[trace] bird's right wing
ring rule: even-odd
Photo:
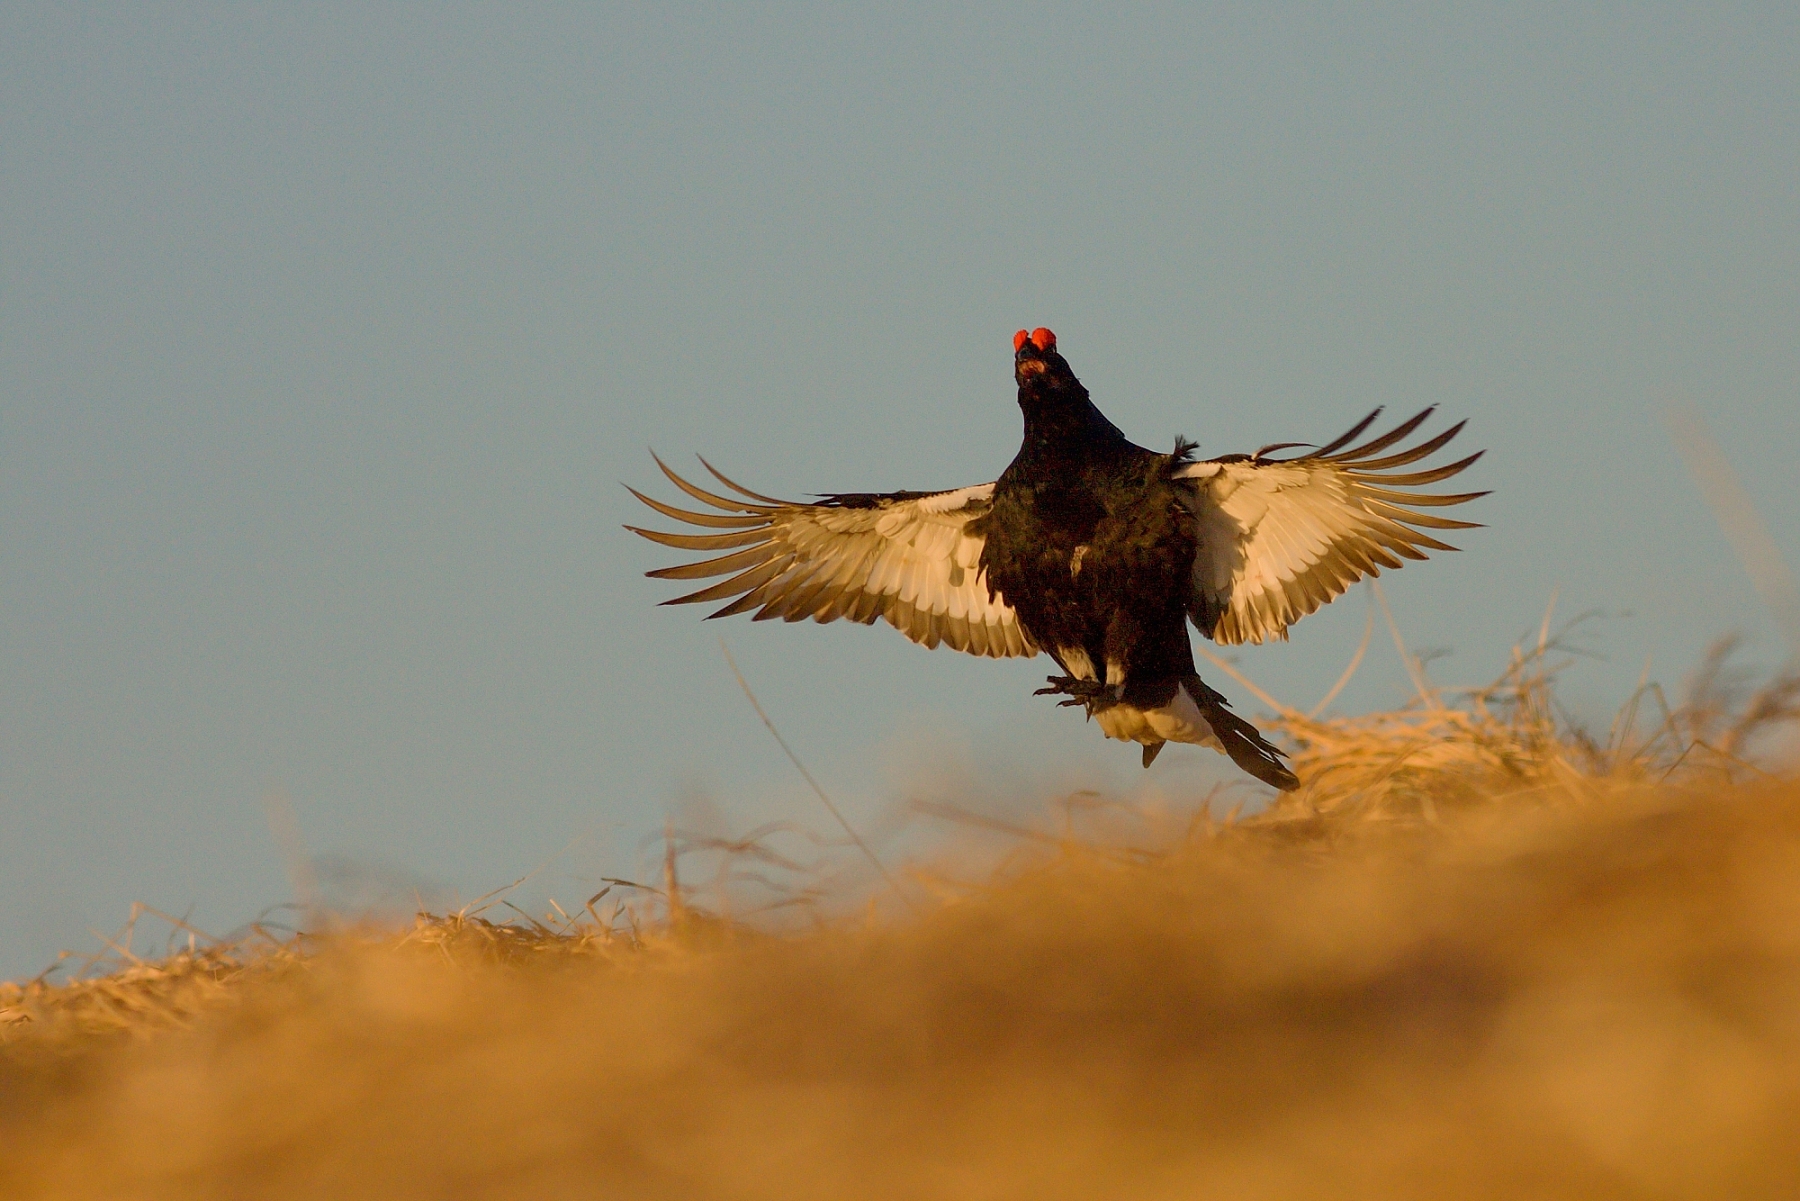
[[[870,625],[879,616],[915,642],[996,658],[1035,655],[1039,650],[1007,603],[990,593],[979,561],[984,538],[967,527],[991,507],[992,483],[943,492],[839,495],[813,503],[784,501],[747,491],[701,461],[719,481],[745,499],[715,495],[686,481],[657,459],[658,466],[678,488],[714,511],[698,512],[672,507],[629,488],[640,501],[669,518],[720,532],[684,535],[626,526],[651,541],[684,550],[729,552],[703,561],[647,572],[654,578],[689,579],[728,575],[729,579],[663,604],[732,600],[710,618],[756,610],[754,619],[812,620],[823,623],[843,618]]]

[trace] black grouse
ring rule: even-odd
[[[916,642],[998,658],[1048,652],[1062,670],[1043,690],[1087,711],[1107,737],[1141,744],[1146,767],[1168,740],[1213,746],[1255,777],[1282,790],[1299,786],[1278,751],[1197,675],[1185,622],[1219,644],[1263,643],[1363,578],[1448,546],[1420,530],[1474,527],[1418,509],[1459,504],[1487,493],[1423,494],[1409,489],[1451,478],[1480,458],[1480,453],[1434,469],[1399,472],[1448,444],[1464,423],[1389,454],[1431,415],[1431,408],[1348,450],[1376,419],[1379,408],[1330,444],[1284,459],[1269,456],[1309,444],[1285,443],[1199,462],[1182,439],[1165,455],[1135,445],[1097,409],[1044,328],[1016,333],[1014,371],[1025,428],[1021,449],[997,481],[951,491],[829,495],[810,503],[778,500],[743,488],[700,461],[736,497],[717,496],[656,463],[678,488],[713,511],[678,509],[631,490],[642,503],[667,516],[714,533],[680,534],[626,527],[675,549],[728,552],[713,559],[648,572],[659,579],[730,578],[664,604],[728,601],[713,617],[755,611],[755,619],[886,621]]]

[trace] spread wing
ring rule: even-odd
[[[666,505],[630,488],[640,501],[665,516],[717,532],[681,535],[626,526],[651,541],[684,550],[727,552],[713,558],[646,573],[663,579],[730,578],[663,604],[729,601],[710,618],[756,610],[754,619],[829,622],[842,618],[870,625],[879,616],[915,642],[993,657],[1034,656],[1039,650],[1008,605],[990,593],[979,561],[984,539],[967,527],[991,507],[992,482],[947,492],[838,495],[813,503],[784,501],[747,491],[701,461],[720,482],[744,499],[715,495],[686,481],[657,459],[658,466],[679,489],[711,509],[697,512]]]
[[[1358,579],[1401,567],[1404,559],[1425,559],[1425,550],[1455,550],[1421,530],[1474,528],[1478,525],[1419,510],[1460,504],[1488,493],[1428,494],[1410,490],[1454,477],[1481,457],[1481,452],[1433,470],[1397,471],[1441,449],[1464,427],[1462,422],[1419,444],[1383,455],[1414,432],[1434,410],[1429,408],[1386,433],[1345,451],[1378,417],[1379,408],[1337,440],[1310,453],[1276,461],[1262,456],[1295,443],[1188,465],[1175,474],[1190,484],[1187,501],[1196,521],[1199,547],[1194,564],[1190,614],[1200,631],[1220,644],[1261,643],[1270,637],[1285,639],[1287,627],[1336,597]]]

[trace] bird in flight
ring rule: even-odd
[[[700,460],[731,496],[701,488],[655,460],[674,485],[706,509],[681,509],[630,489],[649,508],[707,533],[673,533],[627,526],[633,533],[678,550],[725,553],[646,574],[663,579],[729,578],[663,604],[727,602],[711,618],[754,611],[754,620],[887,622],[915,642],[996,658],[1049,654],[1060,670],[1040,692],[1084,710],[1108,738],[1139,743],[1146,768],[1169,741],[1211,746],[1260,780],[1285,791],[1299,786],[1279,751],[1198,676],[1185,623],[1219,644],[1263,643],[1339,595],[1358,579],[1450,547],[1424,531],[1476,527],[1429,511],[1486,496],[1412,491],[1454,477],[1481,457],[1481,452],[1436,468],[1403,470],[1446,446],[1464,423],[1406,447],[1432,408],[1354,446],[1381,414],[1378,408],[1330,444],[1277,443],[1254,452],[1197,461],[1192,443],[1177,438],[1172,454],[1137,447],[1097,409],[1044,327],[1014,334],[1014,373],[1025,427],[1020,451],[996,481],[948,491],[830,494],[811,502],[785,501],[747,490]]]

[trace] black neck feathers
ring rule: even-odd
[[[1064,379],[1036,377],[1020,385],[1018,398],[1024,419],[1024,433],[1020,457],[1033,460],[1087,457],[1128,444],[1122,432],[1100,412],[1092,402],[1086,389],[1071,376]]]

